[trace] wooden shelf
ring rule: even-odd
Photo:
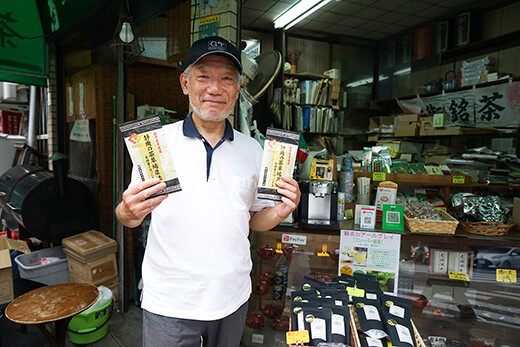
[[[399,184],[430,185],[449,187],[483,188],[502,189],[520,189],[520,186],[508,185],[493,185],[473,183],[462,183],[464,184],[453,183],[453,175],[432,175],[410,174],[386,173],[386,181],[392,181]],[[359,177],[367,177],[372,178],[374,173],[372,172],[355,172],[354,175],[355,180]],[[470,176],[464,176],[466,181],[470,180]]]

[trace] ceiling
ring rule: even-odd
[[[505,0],[410,0],[332,0],[323,7],[298,23],[286,32],[314,37],[344,36],[372,40],[380,40],[388,37],[433,21],[443,17],[451,17],[464,10],[484,10],[509,1]],[[273,30],[273,20],[300,0],[242,0],[242,27],[251,30]]]

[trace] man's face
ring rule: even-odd
[[[238,71],[233,63],[227,58],[223,56],[213,54],[200,59],[197,63],[193,65],[189,71],[189,79],[185,74],[181,74],[180,79],[181,86],[184,94],[188,95],[191,106],[195,115],[206,121],[213,121],[218,122],[224,120],[232,111],[239,94],[240,87],[240,83]]]

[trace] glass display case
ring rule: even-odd
[[[408,232],[398,232],[401,236],[398,271],[397,295],[413,300],[413,320],[421,336],[429,347],[430,337],[438,336],[446,338],[446,346],[520,346],[520,287],[517,282],[517,272],[520,268],[520,233],[512,231],[505,237],[491,237],[475,235],[446,235],[412,234]],[[273,230],[266,232],[251,232],[253,268],[252,274],[253,292],[249,305],[249,314],[257,318],[257,325],[251,324],[246,325],[242,341],[244,346],[286,346],[282,319],[268,318],[280,312],[287,317],[291,314],[288,305],[291,291],[299,288],[305,274],[328,282],[338,275],[338,256],[340,245],[340,231],[324,231],[285,226],[279,226]],[[341,230],[360,230],[348,222],[342,222]],[[459,279],[448,275],[448,271],[453,271],[464,277]],[[377,229],[372,231],[387,233],[383,230]],[[258,321],[263,319],[263,328]]]

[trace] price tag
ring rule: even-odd
[[[453,176],[452,179],[452,183],[455,184],[464,184],[465,182],[465,176]]]
[[[517,277],[516,270],[506,269],[496,269],[496,281],[498,282],[511,283],[517,283]]]
[[[373,175],[372,180],[375,181],[381,182],[382,181],[386,181],[386,173],[384,172],[374,172]]]
[[[262,344],[264,343],[264,335],[258,334],[252,334],[251,342],[253,343]]]
[[[442,169],[438,166],[434,165],[426,165],[425,168],[427,172],[428,175],[443,175]]]
[[[465,273],[449,271],[448,273],[449,279],[466,281],[468,282],[470,281],[469,276]]]
[[[349,210],[345,210],[345,219],[349,220],[354,218],[353,214],[353,210],[351,209],[347,209]]]
[[[302,330],[300,331],[290,331],[286,332],[286,342],[287,344],[306,343],[310,342],[309,334],[309,330]]]
[[[347,290],[348,294],[354,297],[364,297],[365,295],[365,290],[363,289],[351,287],[347,287]]]

